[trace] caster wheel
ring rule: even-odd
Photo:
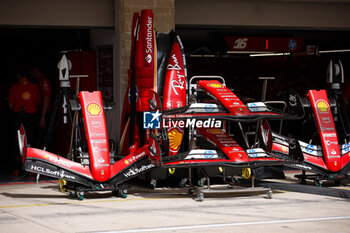
[[[205,178],[202,178],[197,181],[197,185],[200,187],[203,187],[206,180]]]
[[[338,186],[341,184],[341,180],[337,179],[339,180],[334,180],[334,184]]]
[[[82,201],[84,198],[84,192],[80,191],[76,192],[78,199],[78,200]]]
[[[74,197],[77,196],[76,192],[74,191],[70,191],[69,193],[70,197]]]
[[[306,180],[303,178],[298,178],[298,180],[299,184],[306,185]]]
[[[315,185],[319,187],[322,187],[322,181],[321,180],[317,180],[317,178],[314,182]]]
[[[231,182],[236,184],[240,183],[240,182],[239,178],[232,176],[231,178]]]
[[[157,180],[153,179],[150,181],[151,189],[155,189],[157,184]]]
[[[180,188],[184,188],[187,181],[186,177],[185,179],[183,179],[179,182],[179,186]]]
[[[113,196],[118,196],[118,190],[113,190],[112,193]]]
[[[202,202],[204,199],[204,194],[203,193],[199,193],[197,196],[197,201],[198,201]]]
[[[273,192],[271,191],[273,190],[269,190],[266,194],[266,198],[268,199],[272,199]]]
[[[123,189],[125,190],[120,190],[121,198],[125,199],[126,197],[127,199],[127,189]]]

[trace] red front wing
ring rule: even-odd
[[[19,145],[23,145],[21,149],[24,163],[24,169],[28,171],[60,179],[64,179],[73,182],[92,187],[94,184],[98,184],[102,183],[94,179],[93,171],[90,166],[69,160],[61,156],[39,149],[28,147],[27,148],[25,132],[22,125],[19,133],[21,144]],[[123,159],[108,165],[110,172],[108,177],[105,177],[104,183],[112,185],[118,184],[128,179],[130,179],[138,175],[139,173],[144,172],[154,167],[153,165],[148,162],[148,146],[144,146],[131,153]]]
[[[349,172],[350,166],[350,144],[339,145],[338,139],[333,116],[327,94],[326,90],[310,90],[307,94],[307,98],[310,103],[313,116],[314,116],[319,137],[320,137],[321,145],[316,145],[305,143],[301,141],[298,143],[300,143],[304,158],[304,162],[298,164],[294,164],[293,167],[297,167],[307,171],[312,171],[324,174],[340,173],[345,174]],[[279,153],[288,153],[289,148],[285,141],[289,140],[286,137],[273,133],[273,140],[272,151]]]
[[[140,173],[150,169],[153,167],[148,160],[148,145],[138,148],[134,148],[131,153],[124,158],[112,164],[110,160],[110,155],[108,145],[108,139],[101,94],[100,92],[80,92],[79,97],[82,113],[88,149],[88,163],[86,164],[75,162],[58,155],[39,149],[28,147],[26,143],[27,139],[22,125],[18,134],[20,150],[23,157],[24,169],[28,171],[42,174],[53,177],[65,179],[73,182],[82,184],[86,186],[91,186],[97,183],[110,183],[115,184],[134,177]]]

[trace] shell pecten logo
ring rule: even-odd
[[[326,101],[322,100],[319,100],[316,105],[317,108],[320,113],[328,113],[329,111],[329,105]]]
[[[216,83],[212,83],[208,84],[209,87],[220,88],[224,87],[223,86],[222,84]]]
[[[90,103],[89,105],[88,103],[87,110],[90,114],[92,116],[98,116],[101,112],[101,108],[99,104],[95,103]]]
[[[182,132],[181,132],[176,128],[175,128],[168,132],[169,140],[169,149],[172,151],[177,151],[179,148],[182,142],[182,138],[183,136]]]

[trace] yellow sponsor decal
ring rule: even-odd
[[[215,135],[219,134],[223,134],[223,131],[219,129],[208,129],[207,132]]]
[[[224,87],[222,86],[224,85],[216,83],[215,83],[208,84],[209,87],[220,88]]]
[[[168,169],[169,173],[169,174],[173,175],[175,172],[175,168],[170,168]]]

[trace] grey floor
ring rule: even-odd
[[[0,184],[0,232],[93,232],[270,232],[328,232],[350,232],[350,203],[348,199],[290,192],[274,191],[272,199],[267,199],[265,193],[251,194],[246,193],[234,194],[214,194],[206,195],[203,202],[196,201],[195,196],[187,195],[187,189],[171,188],[159,188],[152,190],[142,185],[137,184],[130,190],[126,199],[114,196],[109,192],[94,192],[86,193],[84,201],[80,201],[60,191],[57,181],[45,181],[38,184],[31,182]],[[350,189],[349,183],[341,185],[341,189]]]

